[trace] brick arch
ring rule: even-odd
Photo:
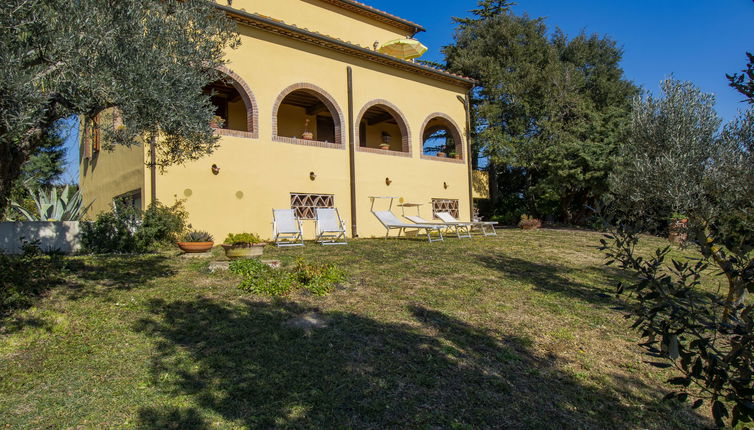
[[[356,148],[360,151],[411,157],[412,153],[410,130],[408,123],[405,116],[397,106],[386,100],[382,99],[376,99],[367,103],[361,110],[356,118]],[[369,148],[361,146],[359,128],[364,115],[371,107],[380,107],[386,110],[395,118],[402,135],[402,152],[392,151],[387,151],[380,149]]]
[[[421,152],[421,157],[428,159],[461,162],[467,158],[464,150],[465,146],[461,129],[458,125],[449,115],[440,112],[436,112],[429,115],[422,124],[420,131]],[[424,154],[424,137],[428,124],[434,119],[441,119],[447,123],[446,126],[452,134],[455,144],[457,154],[460,154],[461,158],[460,160],[438,157]]]
[[[245,80],[226,66],[221,66],[216,69],[228,78],[232,86],[239,92],[246,107],[247,115],[247,132],[234,130],[216,129],[217,134],[244,137],[258,138],[258,120],[259,114],[256,99],[251,89]]]
[[[327,91],[316,85],[308,83],[296,83],[282,90],[274,103],[272,111],[272,140],[280,142],[290,143],[313,146],[345,149],[344,140],[344,115],[342,110],[335,100]],[[333,117],[335,125],[335,143],[331,143],[291,138],[278,136],[278,113],[280,106],[286,97],[296,91],[305,91],[318,98],[328,109]]]

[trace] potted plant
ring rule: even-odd
[[[449,158],[460,159],[460,155],[455,152],[456,151],[452,151],[447,154],[447,155]]]
[[[191,231],[186,233],[177,244],[182,251],[186,253],[202,253],[210,251],[214,245],[214,240],[211,234],[203,231]]]
[[[210,127],[215,128],[220,128],[224,125],[224,121],[222,117],[216,115],[211,119],[210,123]]]
[[[674,213],[670,218],[669,230],[669,234],[668,239],[671,243],[681,244],[685,242],[688,238],[688,219],[684,214]]]
[[[524,230],[535,230],[541,228],[541,221],[528,215],[522,215],[518,224],[519,227]]]
[[[314,136],[312,132],[308,131],[309,118],[308,120],[308,117],[305,121],[305,129],[303,133],[302,134],[302,139],[307,140],[313,140],[314,138]]]
[[[258,235],[249,233],[242,233],[238,234],[229,234],[222,246],[228,259],[250,258],[260,256],[263,254],[263,250],[266,245],[259,237]]]
[[[380,149],[385,150],[389,150],[390,148],[390,144],[386,143],[380,143],[379,146]]]
[[[447,154],[446,153],[441,151],[436,154],[437,157],[445,158]]]

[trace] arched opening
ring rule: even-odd
[[[407,126],[401,114],[393,107],[379,103],[365,108],[359,119],[359,146],[363,148],[369,148],[386,150],[398,152],[410,152]]]
[[[435,114],[426,121],[422,131],[422,155],[462,159],[463,157],[463,149],[461,136],[457,126],[449,118]]]
[[[312,89],[304,88],[289,92],[278,104],[276,112],[276,137],[299,139],[308,141],[341,144],[340,119],[337,109],[331,100],[325,96]]]
[[[215,109],[215,117],[211,125],[218,130],[231,130],[252,133],[255,127],[254,120],[254,106],[250,95],[245,86],[226,73],[221,79],[211,83],[203,88],[203,92],[210,96],[210,100]]]

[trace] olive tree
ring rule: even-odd
[[[239,43],[233,23],[210,2],[201,0],[4,0],[0,4],[0,146],[0,214],[6,208],[13,181],[20,175],[23,164],[44,147],[59,120],[74,115],[92,119],[106,109],[117,108],[120,126],[107,129],[108,143],[129,145],[159,136],[157,164],[166,165],[196,158],[212,150],[217,143],[209,124],[215,110],[201,88],[218,78],[217,68],[223,64],[225,48]]]
[[[636,102],[629,139],[622,148],[622,165],[612,174],[610,184],[616,217],[610,232],[601,243],[610,264],[614,264],[636,275],[618,286],[618,294],[627,296],[629,315],[649,346],[668,359],[682,375],[667,381],[680,388],[667,396],[685,401],[690,394],[696,396],[695,408],[701,406],[705,399],[710,401],[715,419],[722,426],[728,417],[734,425],[754,419],[754,355],[754,307],[746,294],[754,292],[754,153],[754,108],[742,113],[739,118],[722,127],[714,108],[714,97],[703,93],[691,84],[668,79],[662,83],[662,98],[649,96]],[[667,262],[670,247],[656,250],[653,255],[642,255],[637,249],[643,222],[658,207],[684,214],[688,219],[691,240],[687,246],[698,251],[696,260]],[[711,292],[703,285],[722,281],[721,291]]]

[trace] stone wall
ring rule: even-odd
[[[80,250],[80,227],[79,222],[40,222],[18,221],[16,222],[0,222],[0,252],[11,254],[20,253],[21,238],[30,241],[38,239],[40,248],[44,251],[59,251],[68,254],[75,253]]]

